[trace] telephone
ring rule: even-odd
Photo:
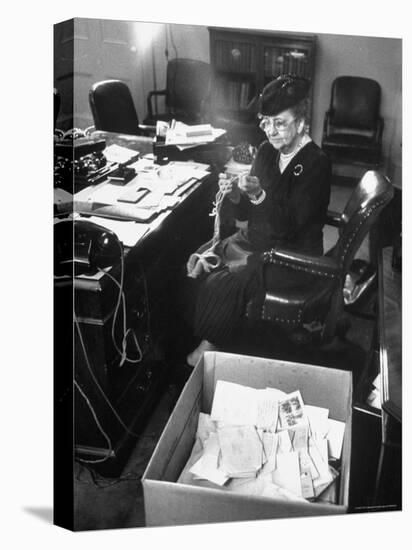
[[[91,274],[102,268],[114,265],[120,261],[123,251],[122,245],[115,234],[104,227],[86,220],[77,220],[65,219],[54,224],[54,259],[55,275],[70,275]]]
[[[67,136],[69,137],[54,141],[54,178],[55,186],[63,189],[69,192],[73,192],[73,185],[76,192],[83,188],[97,183],[105,179],[114,169],[114,163],[108,163],[106,158],[103,152],[106,146],[105,140],[98,140],[80,136],[75,132]]]

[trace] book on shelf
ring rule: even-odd
[[[239,108],[242,109],[246,109],[247,106],[249,102],[250,88],[250,83],[246,81],[245,81],[241,83],[240,93]]]
[[[239,72],[252,72],[254,69],[254,46],[249,43],[226,41],[216,41],[215,57],[216,57],[215,61],[218,69]]]
[[[306,76],[308,68],[308,63],[307,54],[301,51],[281,50],[273,48],[265,52],[264,65],[264,72],[266,76],[271,76],[274,78],[282,74],[292,73],[301,76]]]

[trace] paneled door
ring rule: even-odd
[[[70,126],[70,113],[74,112],[74,117],[71,121],[72,126],[83,129],[93,124],[88,98],[90,88],[96,82],[108,79],[119,79],[127,83],[131,91],[140,121],[146,116],[146,92],[153,87],[152,56],[150,46],[148,48],[140,37],[151,34],[153,25],[139,22],[76,18],[55,26],[55,87],[59,89],[62,100],[61,114],[59,118],[60,126]]]

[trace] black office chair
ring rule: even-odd
[[[377,167],[381,161],[381,146],[384,123],[380,113],[381,89],[379,83],[368,78],[349,76],[340,76],[333,81],[332,87],[330,108],[325,115],[322,142],[322,148],[330,157],[333,161],[348,162],[364,164],[370,167]]]
[[[177,58],[169,61],[167,66],[166,85],[166,89],[150,91],[147,98],[147,108],[148,114],[143,123],[150,125],[155,125],[157,120],[169,121],[175,119],[188,124],[196,124],[204,122],[208,122],[207,117],[211,86],[211,69],[208,63],[196,60],[181,58]],[[153,103],[153,99],[161,96],[164,96],[165,106],[165,112],[157,113]]]
[[[119,80],[106,80],[94,84],[89,92],[89,102],[94,121],[95,130],[124,134],[143,136],[154,135],[155,128],[140,124],[131,93],[127,84]]]
[[[264,296],[256,297],[248,304],[247,315],[250,319],[264,319],[283,327],[293,340],[298,343],[307,341],[308,332],[304,325],[321,325],[320,337],[321,343],[330,343],[334,337],[344,308],[343,290],[346,276],[358,250],[369,230],[377,223],[380,213],[393,197],[393,188],[388,179],[376,171],[368,171],[363,177],[349,199],[342,214],[328,212],[328,223],[338,227],[339,237],[334,247],[323,256],[313,256],[275,248],[262,254],[263,276],[266,287]]]

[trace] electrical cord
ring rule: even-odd
[[[113,280],[113,281],[119,288],[119,296],[117,301],[112,324],[112,336],[114,347],[121,357],[121,360],[119,366],[122,366],[127,361],[135,364],[141,362],[143,358],[143,354],[136,335],[133,329],[127,328],[126,321],[126,306],[125,297],[123,289],[123,275],[121,275],[121,281],[120,283],[109,273],[99,268],[99,271],[103,273]],[[120,303],[122,304],[123,326],[122,348],[120,349],[117,345],[115,338],[115,329]],[[139,356],[133,359],[127,356],[127,338],[129,334],[132,334]],[[123,263],[121,268],[123,273]]]
[[[169,100],[172,104],[168,106],[173,108],[173,105],[176,100],[176,89],[177,75],[179,67],[178,63],[174,63],[173,68],[173,73],[171,77],[169,82],[167,83]],[[170,39],[175,55],[175,59],[179,58],[178,57],[178,52],[174,40],[172,31],[170,25],[168,25]]]
[[[174,41],[172,30],[170,25],[168,25],[169,32],[171,43],[175,53],[175,57],[178,58],[178,53],[175,42]]]
[[[119,240],[118,242],[120,249],[121,267],[120,282],[109,273],[99,268],[97,269],[105,275],[109,276],[119,288],[119,293],[113,318],[112,329],[112,335],[113,343],[117,352],[121,355],[121,367],[126,360],[132,363],[142,362],[143,354],[136,335],[133,329],[127,329],[126,324],[126,305],[123,287],[124,281],[124,250]],[[135,437],[147,439],[158,436],[158,434],[147,434],[143,435],[130,430],[123,421],[118,413],[113,406],[97,379],[91,367],[89,359],[77,317],[74,314],[74,319],[85,359],[87,367],[96,385],[107,404],[123,428],[131,435]],[[113,451],[113,447],[109,437],[103,428],[89,399],[76,380],[74,380],[74,384],[77,389],[89,408],[96,424],[108,444],[108,451],[105,457],[91,460],[78,458],[79,463],[92,464],[102,463],[109,459]],[[123,327],[122,350],[117,345],[114,334],[116,321],[120,303],[122,303],[123,323]],[[147,313],[147,328],[150,337],[151,326],[149,304],[147,281],[143,269],[139,264],[144,286],[145,298]],[[140,357],[133,359],[128,357],[126,352],[127,338],[131,332],[137,349]]]
[[[120,262],[121,266],[120,279],[119,283],[113,275],[98,267],[98,271],[109,277],[119,288],[119,292],[116,304],[112,322],[111,334],[114,347],[117,352],[120,356],[120,368],[126,361],[128,362],[136,364],[141,362],[143,358],[143,354],[136,335],[132,328],[127,329],[126,320],[126,303],[123,289],[124,283],[124,252],[120,241],[118,241],[120,252]],[[115,336],[115,329],[120,305],[122,305],[123,321],[123,329],[122,346],[120,349],[117,344]],[[127,356],[127,339],[129,334],[132,334],[135,345],[138,352],[138,358],[133,358]]]
[[[168,36],[168,24],[166,24],[165,29],[165,48],[164,55],[165,53],[166,62],[168,62],[169,56]]]
[[[111,441],[109,437],[101,425],[99,421],[96,413],[87,396],[80,386],[76,380],[74,380],[74,384],[80,394],[86,402],[91,412],[97,426],[100,431],[108,444],[108,450],[106,454],[103,458],[90,460],[86,459],[78,458],[79,461],[83,463],[95,464],[104,462],[110,458],[113,449]]]
[[[137,433],[131,430],[123,421],[116,410],[113,406],[100,384],[96,377],[96,376],[91,367],[89,359],[77,318],[74,315],[74,318],[80,341],[83,352],[86,362],[87,367],[90,373],[95,384],[102,396],[120,424],[125,430],[128,433],[134,437],[141,438],[149,438],[151,435],[142,435],[141,433]],[[73,382],[76,383],[76,381]]]

